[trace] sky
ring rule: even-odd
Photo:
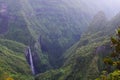
[[[86,0],[90,3],[88,4],[91,4],[96,7],[98,7],[99,10],[103,10],[107,15],[109,15],[113,16],[120,12],[120,0]]]
[[[69,4],[72,5],[77,8],[78,7],[83,7],[84,10],[86,6],[87,8],[88,6],[88,10],[100,11],[104,11],[108,17],[112,17],[119,13],[120,11],[120,0],[67,0],[70,1],[74,4]]]

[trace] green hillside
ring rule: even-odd
[[[25,56],[24,52],[26,48],[26,46],[20,43],[8,40],[0,39],[0,80],[6,80],[8,78],[13,78],[15,80],[33,80],[33,79],[30,68],[26,60],[24,54]]]
[[[96,79],[104,68],[103,59],[105,56],[109,55],[110,51],[111,51],[110,42],[110,38],[115,32],[115,28],[120,25],[120,24],[118,16],[119,14],[112,19],[113,20],[108,21],[104,21],[105,17],[106,16],[100,16],[104,14],[102,13],[100,11],[90,24],[89,26],[90,30],[89,28],[82,36],[80,40],[69,49],[65,52],[63,56],[64,64],[60,69],[54,70],[49,71],[41,74],[37,75],[36,79],[38,80],[42,79],[43,80],[49,79],[47,80],[92,80]],[[99,29],[101,28],[102,30]],[[101,25],[98,25],[99,24]],[[112,24],[114,25],[111,25]],[[99,26],[96,26],[97,25]]]
[[[75,43],[80,39],[82,30],[83,30],[83,28],[87,26],[91,18],[91,15],[89,15],[90,11],[83,11],[82,7],[78,12],[77,9],[74,9],[69,6],[66,2],[67,1],[51,1],[43,0],[45,1],[39,0],[33,0],[35,1],[29,0],[17,0],[19,1],[11,0],[12,1],[4,0],[0,0],[0,5],[1,9],[0,10],[5,10],[2,12],[0,12],[0,26],[1,24],[0,31],[0,38],[7,39],[22,43],[26,45],[26,46],[30,46],[31,48],[34,61],[36,75],[38,73],[44,72],[49,69],[54,68],[59,68],[63,63],[62,61],[60,62],[62,54]]]
[[[93,8],[94,1],[92,5],[88,3],[92,1],[74,0],[18,0],[0,0],[0,80],[29,80],[43,80],[93,80],[100,76],[101,72],[104,70],[105,66],[103,62],[103,58],[109,55],[111,51],[110,42],[110,37],[115,35],[114,32],[120,24],[120,13],[111,19],[107,18],[103,11],[98,12],[100,6]],[[93,16],[97,11],[98,13],[93,17]]]

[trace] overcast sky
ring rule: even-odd
[[[120,0],[65,0],[68,2],[73,2],[69,5],[71,6],[71,5],[76,8],[78,7],[82,8],[80,7],[83,7],[83,9],[87,9],[85,8],[86,6],[88,10],[102,11],[104,11],[105,12],[107,16],[113,16],[120,12]]]
[[[115,15],[120,12],[120,0],[88,0],[86,1],[88,4],[91,4],[96,7],[96,6],[101,10],[105,11],[107,15]],[[87,1],[88,1],[89,2],[87,2]],[[85,1],[85,0],[84,0],[84,1]]]

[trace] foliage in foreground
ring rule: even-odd
[[[111,39],[112,46],[111,44],[112,49],[113,49],[111,54],[109,55],[111,56],[109,56],[104,59],[104,63],[106,64],[106,71],[103,71],[102,75],[98,78],[95,80],[120,80],[120,27],[117,31],[116,29],[116,33],[117,37],[114,38],[113,36]]]

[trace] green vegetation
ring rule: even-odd
[[[96,52],[96,49],[100,46],[104,46],[102,45],[107,46],[103,44],[105,44],[109,42],[109,40],[103,36],[100,37],[102,38],[99,38],[98,33],[94,33],[92,34],[87,36],[87,34],[83,35],[81,38],[81,40],[74,45],[64,53],[63,58],[64,56],[64,61],[65,61],[63,66],[59,69],[55,70],[51,70],[54,72],[51,76],[51,71],[46,72],[41,74],[36,77],[36,79],[41,80],[39,79],[44,79],[45,76],[48,80],[91,80],[95,79],[97,75],[99,75],[100,70],[99,72],[98,65],[99,67],[98,63],[103,56],[101,56],[98,54],[105,55],[100,51]],[[59,74],[59,76],[55,76],[58,74]],[[100,33],[103,35],[102,32]]]
[[[103,15],[101,18],[101,14],[96,16],[97,16],[90,25],[89,27],[93,30],[87,30],[81,37],[80,41],[79,41],[67,50],[63,55],[61,60],[65,61],[64,62],[63,66],[60,68],[56,70],[46,71],[48,72],[42,73],[36,76],[36,79],[39,80],[41,79],[46,80],[44,79],[53,80],[93,80],[97,78],[100,74],[102,70],[103,71],[105,66],[104,65],[103,59],[107,56],[108,56],[111,51],[110,43],[110,39],[109,39],[111,35],[113,35],[114,32],[112,31],[114,30],[116,25],[119,25],[119,21],[118,17],[115,17],[113,20],[109,21],[103,19],[105,19]],[[115,74],[111,73],[111,75],[118,75],[119,71],[114,71]],[[59,76],[55,76],[58,74],[59,74]],[[97,21],[96,23],[96,19],[97,17]],[[100,24],[99,26],[96,24]],[[101,29],[103,30],[98,30]],[[94,22],[95,20],[95,24]]]
[[[9,80],[9,79],[11,80],[13,78],[15,80],[33,80],[33,79],[30,68],[27,63],[24,55],[24,52],[26,48],[25,45],[24,45],[20,43],[9,40],[0,39],[0,80]]]
[[[119,80],[120,78],[120,57],[119,59],[120,53],[120,27],[116,32],[118,33],[116,35],[118,36],[116,38],[112,37],[111,40],[112,44],[111,45],[113,49],[111,54],[109,55],[111,56],[109,56],[104,59],[104,63],[106,64],[106,71],[107,69],[106,73],[105,70],[101,76],[99,76],[101,77],[95,80]]]
[[[51,1],[47,0],[16,0],[18,1],[12,0],[0,0],[0,7],[5,6],[6,10],[6,14],[4,15],[0,15],[0,80],[5,80],[3,79],[12,80],[34,80],[33,76],[31,73],[31,71],[26,59],[25,58],[25,51],[28,46],[31,48],[35,70],[37,75],[35,76],[36,80],[93,80],[100,75],[101,71],[103,71],[101,78],[105,78],[109,77],[118,76],[120,72],[119,70],[116,70],[108,75],[109,76],[105,76],[106,72],[105,73],[103,70],[105,66],[104,66],[102,61],[104,57],[109,55],[108,53],[111,51],[109,38],[116,26],[120,25],[120,19],[119,15],[118,15],[111,20],[109,21],[107,20],[105,15],[103,12],[99,12],[94,18],[92,22],[89,25],[89,26],[88,30],[81,35],[81,31],[80,27],[83,27],[88,26],[91,17],[88,14],[93,10],[86,10],[87,6],[86,5],[84,10],[80,8],[80,13],[79,10],[75,10],[68,5],[63,0],[57,1],[53,1],[53,4]],[[115,64],[111,58],[104,59],[111,65],[114,63],[114,68],[112,68],[113,71],[115,67],[119,67],[120,62],[115,62]],[[112,38],[112,39],[116,44],[116,39]],[[114,57],[119,54],[112,54]],[[120,50],[118,49],[118,45],[116,49],[116,50]],[[81,7],[83,6],[82,4]]]
[[[4,39],[0,39],[0,44],[7,47],[8,48],[14,51],[14,52],[18,52],[23,54],[24,53],[24,49],[27,47],[23,44],[21,43],[19,43],[15,41]]]

